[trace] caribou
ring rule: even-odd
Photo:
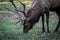
[[[39,20],[42,15],[43,28],[43,33],[45,31],[44,26],[44,15],[46,12],[46,17],[47,29],[48,33],[49,31],[48,23],[49,19],[49,11],[51,11],[56,12],[57,16],[58,16],[59,20],[58,24],[55,30],[53,31],[57,32],[60,25],[60,10],[59,12],[60,8],[60,0],[55,1],[57,0],[33,0],[33,2],[31,7],[25,14],[25,6],[22,2],[18,1],[23,5],[24,10],[22,11],[17,9],[17,8],[12,0],[10,0],[10,1],[15,8],[17,14],[19,15],[19,12],[18,11],[22,12],[25,17],[26,18],[22,21],[24,21],[23,26],[23,32],[26,33],[32,28],[33,28],[33,27]],[[19,20],[18,22],[20,22]]]

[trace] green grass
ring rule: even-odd
[[[0,10],[3,10],[1,9],[5,7],[10,8],[14,8],[13,5],[9,2],[0,2]],[[21,1],[23,3],[27,6],[25,7],[29,7],[31,5],[31,1],[23,1],[25,2]],[[21,7],[22,6],[18,1],[14,1],[14,2],[17,7]]]
[[[39,26],[43,24],[40,23],[41,21],[36,24],[33,28],[34,29],[31,29],[28,33],[24,34],[23,31],[23,26],[20,26],[20,24],[18,24],[14,26],[14,22],[8,20],[4,20],[6,21],[0,22],[0,39],[3,40],[34,40],[32,39],[37,40],[44,40],[49,39],[50,40],[54,40],[58,39],[59,40],[60,38],[60,34],[58,33],[54,33],[52,32],[53,30],[52,31],[53,28],[54,30],[54,26],[52,27],[52,29],[51,28],[51,33],[46,33],[48,32],[42,33],[42,28],[41,30],[42,26]]]
[[[2,20],[0,20],[0,40],[48,40],[46,39],[51,40],[60,40],[60,29],[58,33],[54,33],[53,31],[56,27],[58,20],[58,19],[57,15],[51,13],[49,13],[53,15],[50,15],[49,25],[51,33],[46,33],[48,32],[42,33],[42,24],[41,20],[42,22],[41,17],[38,23],[37,22],[35,26],[34,24],[34,27],[30,30],[29,31],[29,32],[24,34],[23,31],[23,25],[20,25],[19,22],[16,26],[15,24],[14,26],[15,22],[13,19],[14,22],[12,22],[12,21],[8,19]],[[6,12],[2,11],[0,11],[0,15],[2,15],[4,17],[8,17],[10,14]],[[7,3],[5,4],[6,3],[1,3],[5,5],[4,6],[8,7],[9,8],[13,8],[11,7],[13,5],[8,4],[10,5],[9,7]],[[25,4],[27,5],[31,4],[28,2]],[[46,22],[45,24],[45,30],[46,28]],[[1,8],[2,6],[0,3]],[[19,7],[19,5],[16,6]],[[17,2],[16,4],[18,4]],[[28,3],[29,3],[29,4],[28,4]]]

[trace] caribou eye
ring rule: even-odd
[[[25,26],[27,25],[26,23]]]

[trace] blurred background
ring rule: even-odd
[[[29,30],[29,32],[28,33],[23,33],[23,25],[20,24],[19,22],[18,24],[14,25],[18,21],[18,15],[14,13],[9,12],[9,11],[4,9],[4,7],[9,8],[9,9],[14,9],[13,5],[10,2],[8,2],[8,0],[0,0],[0,40],[60,40],[60,27],[58,33],[55,33],[53,32],[57,25],[58,22],[58,18],[55,12],[50,12],[50,17],[49,17],[49,29],[50,29],[50,33],[45,32],[45,33],[42,33],[42,22],[41,22],[42,21],[41,18],[40,19],[38,23],[36,23],[36,25],[34,25],[33,29]],[[26,12],[31,7],[32,0],[19,0],[20,1],[26,5]],[[22,8],[22,5],[18,2],[18,0],[14,0],[14,2],[17,7],[17,8],[22,10],[23,8]],[[45,22],[45,30],[46,30],[46,22]],[[46,21],[46,20],[45,20]]]

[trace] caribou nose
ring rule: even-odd
[[[27,31],[23,31],[23,33],[27,33]]]
[[[23,30],[23,33],[27,33],[28,31],[27,30]]]

